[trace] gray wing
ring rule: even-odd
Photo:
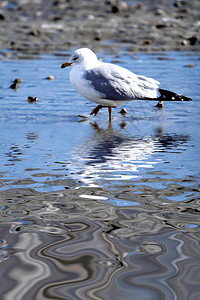
[[[152,92],[154,90],[158,88],[158,82],[153,79],[142,76],[138,76],[126,69],[112,64],[104,63],[103,64],[91,69],[87,70],[84,76],[86,80],[89,80],[92,85],[95,89],[97,91],[102,94],[102,99],[117,100],[123,100],[125,101],[142,98],[149,98],[150,93],[148,93],[148,90]]]

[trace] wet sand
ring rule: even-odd
[[[116,50],[120,48],[124,48],[130,52],[147,51],[180,50],[187,51],[200,50],[199,33],[200,20],[199,20],[200,2],[196,0],[190,1],[152,1],[148,0],[139,2],[135,1],[121,1],[109,0],[105,1],[67,0],[34,1],[18,0],[0,2],[0,57],[30,57],[48,53],[59,53],[69,51],[73,48],[85,47],[89,47],[96,51],[110,49]]]

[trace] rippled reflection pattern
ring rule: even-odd
[[[128,180],[141,177],[137,174],[139,168],[152,168],[152,166],[155,162],[147,160],[150,155],[155,151],[154,141],[146,136],[144,139],[135,138],[124,135],[120,132],[113,130],[112,125],[108,125],[106,130],[99,127],[97,123],[92,124],[93,129],[94,127],[95,134],[78,149],[76,151],[72,156],[73,162],[72,166],[74,167],[81,180],[87,184],[92,184],[96,182],[100,185],[99,181],[115,181]]]
[[[138,61],[129,56],[121,54],[122,65],[131,67],[133,62],[139,73],[158,78],[170,88],[194,98],[192,103],[168,103],[163,111],[155,109],[151,103],[142,103],[127,104],[127,116],[121,116],[116,108],[113,114],[112,125],[107,122],[107,110],[102,110],[95,119],[83,121],[76,116],[91,111],[92,104],[85,103],[71,88],[69,84],[60,72],[59,67],[63,59],[55,56],[39,60],[17,61],[0,61],[1,67],[0,78],[2,78],[0,123],[1,127],[0,212],[0,298],[4,300],[40,300],[44,299],[79,300],[135,299],[142,300],[156,299],[178,300],[199,299],[200,291],[200,256],[199,248],[200,236],[199,183],[200,153],[199,134],[199,72],[200,66],[198,55],[172,53],[163,55],[162,61],[155,55],[142,55]],[[17,92],[8,89],[8,80],[13,79],[13,73],[24,80]],[[39,100],[37,104],[30,104],[23,100],[26,95],[34,91]],[[54,82],[45,81],[47,70],[55,76]],[[184,68],[190,62],[195,61],[195,68]]]
[[[97,202],[89,205],[97,205],[97,217],[87,208],[88,204],[86,200],[74,200],[74,205],[67,203],[68,195],[52,194],[53,205],[37,211],[37,216],[27,216],[16,222],[10,222],[0,224],[2,229],[1,236],[6,238],[7,242],[1,243],[1,257],[4,266],[6,262],[7,275],[3,276],[3,269],[1,267],[2,291],[6,299],[27,299],[27,295],[31,299],[106,299],[107,295],[113,297],[130,299],[136,297],[140,299],[148,299],[150,294],[152,299],[188,299],[191,294],[191,286],[194,295],[199,293],[199,279],[198,275],[199,257],[199,230],[193,229],[185,229],[179,230],[168,224],[166,220],[159,218],[159,208],[157,211],[152,209],[148,211],[139,207],[120,208],[117,210],[113,207],[103,205]],[[106,209],[106,217],[102,220],[98,214]],[[62,222],[56,222],[61,213]],[[13,244],[14,248],[8,247],[8,244]],[[48,217],[43,216],[48,212]]]

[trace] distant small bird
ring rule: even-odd
[[[125,68],[110,63],[100,62],[94,52],[87,48],[80,48],[73,53],[69,59],[69,61],[62,64],[60,68],[64,68],[68,66],[72,66],[72,70],[70,72],[70,80],[73,87],[84,97],[100,105],[94,108],[90,114],[94,114],[96,116],[101,108],[108,107],[109,115],[109,119],[111,122],[111,116],[112,108],[119,106],[129,101],[136,100],[149,100],[168,101],[191,101],[192,99],[182,95],[177,94],[173,92],[159,88],[159,82],[153,79],[141,75],[137,75]]]

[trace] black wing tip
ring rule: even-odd
[[[191,98],[184,96],[181,95],[181,100],[184,101],[192,101],[192,98]]]
[[[192,98],[186,97],[188,96],[180,95],[176,94],[177,98],[175,97],[176,98],[171,100],[177,101],[175,100],[184,101],[192,101]]]

